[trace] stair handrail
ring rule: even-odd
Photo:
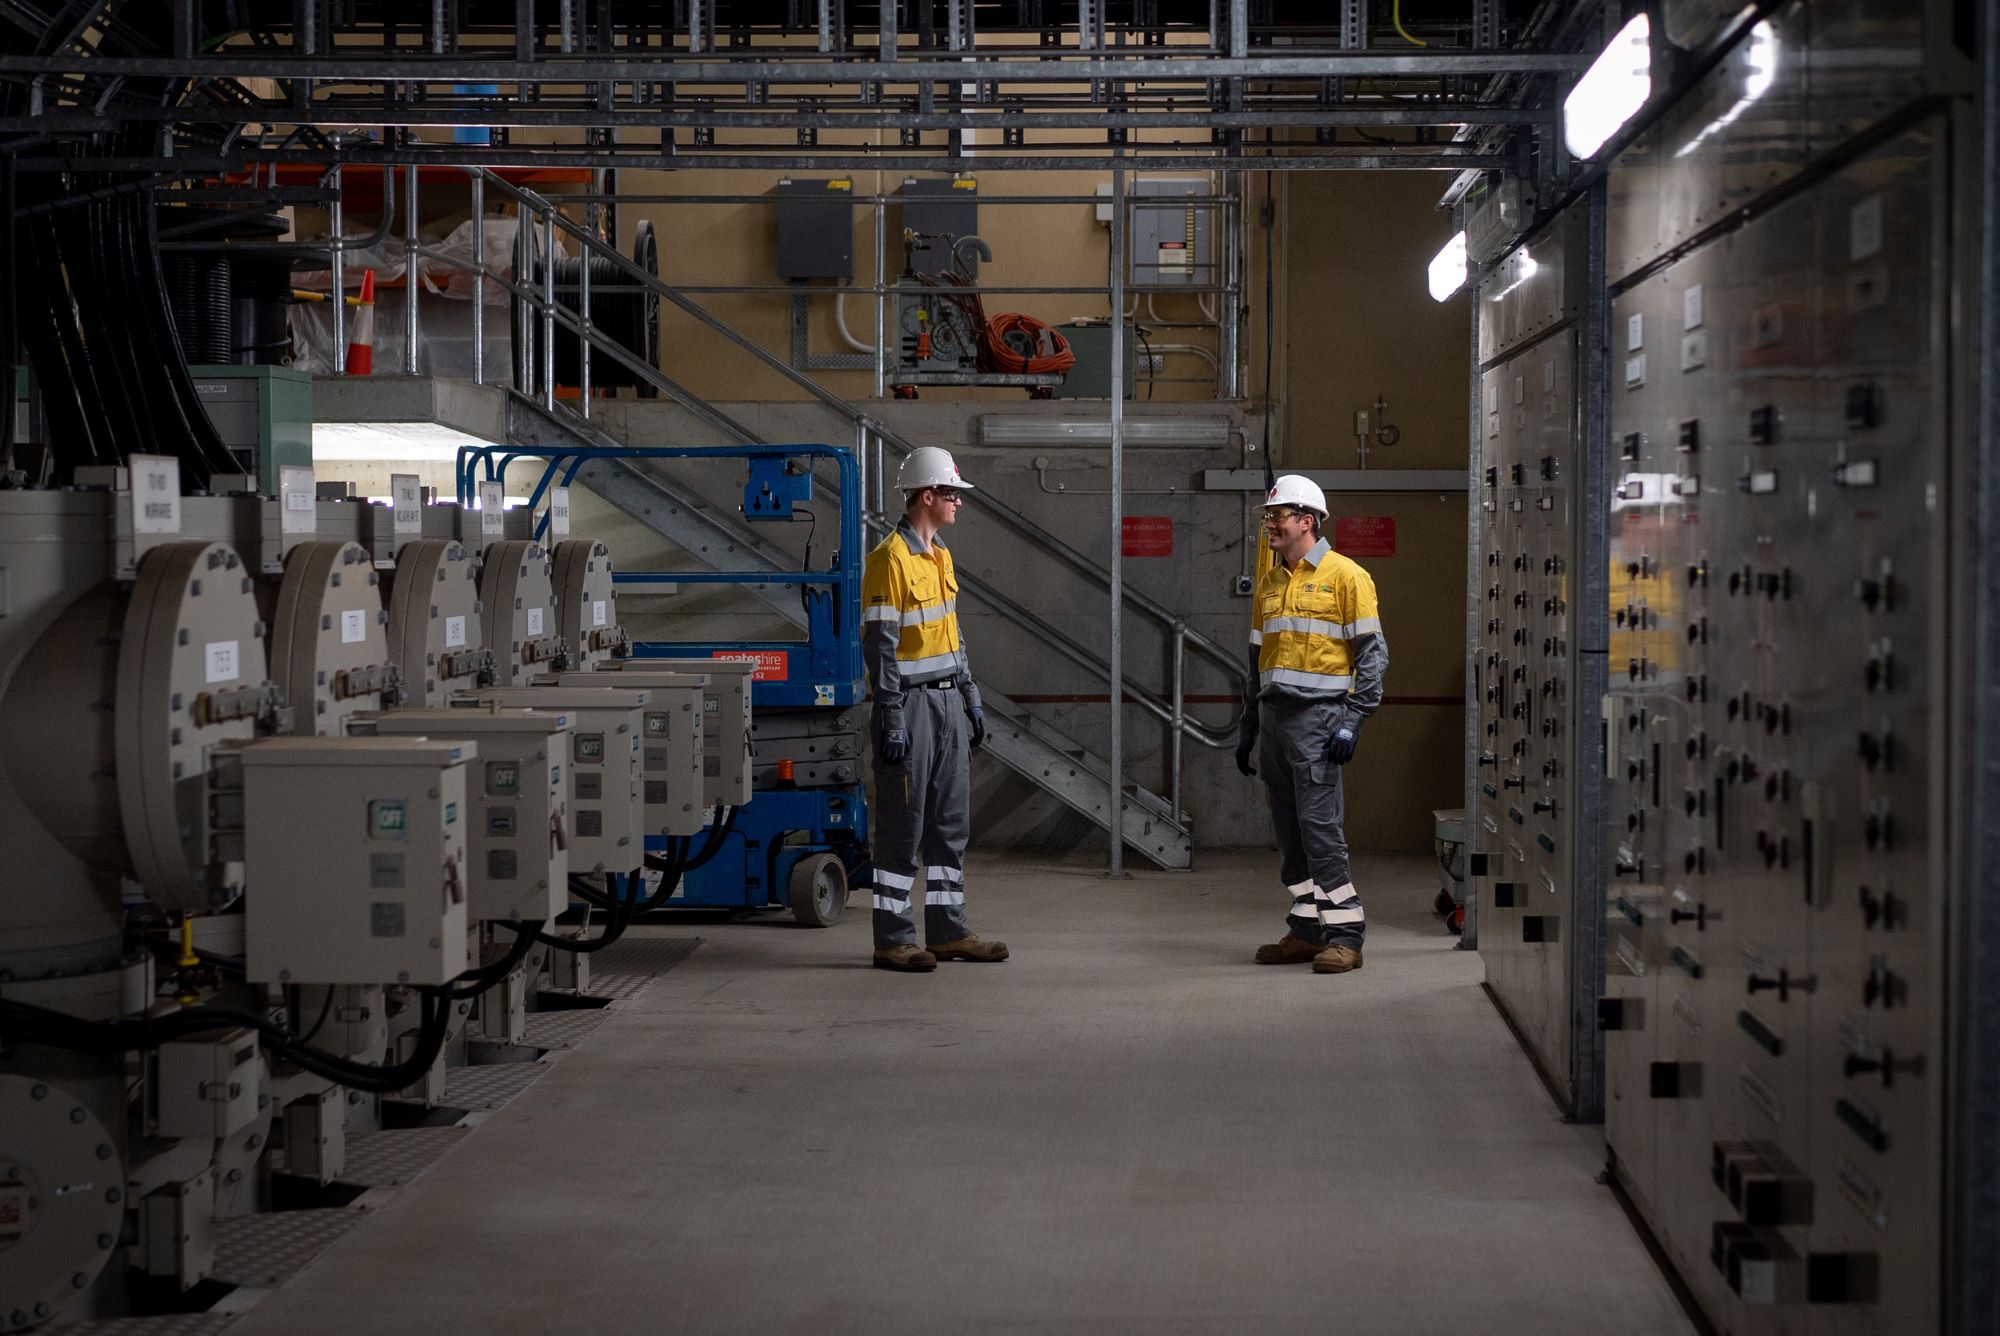
[[[874,435],[905,455],[917,447],[901,435],[746,337],[711,312],[618,251],[587,226],[565,216],[555,201],[509,182],[487,167],[469,166],[463,169],[544,220],[545,227],[559,227],[585,248],[602,256],[648,291],[673,304],[804,391],[852,424]],[[1093,582],[1109,589],[1109,576],[1095,561],[1022,513],[990,495],[982,500],[981,513],[992,514],[1037,548],[1047,551]],[[1242,676],[1242,659],[1200,632],[1187,627],[1184,639],[1203,656],[1234,676]],[[1123,595],[1128,606],[1169,630],[1184,622],[1180,615],[1129,586]],[[673,397],[685,406],[699,397],[684,389]],[[637,360],[614,352],[614,357],[636,370]],[[580,340],[598,347],[593,328],[588,337],[579,329]],[[543,308],[541,296],[526,292],[526,299]],[[553,383],[544,389],[553,404]],[[521,291],[516,284],[507,284],[510,291]],[[550,313],[544,308],[543,319],[547,324]],[[1224,736],[1233,738],[1234,724]],[[556,318],[565,310],[557,304]]]

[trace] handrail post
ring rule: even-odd
[[[1176,826],[1182,825],[1183,754],[1185,730],[1185,696],[1186,622],[1178,619],[1173,627],[1171,666],[1171,692],[1172,714],[1170,796],[1172,820]]]
[[[419,286],[418,267],[420,254],[419,239],[419,167],[412,163],[406,169],[405,266],[404,372],[414,376],[418,371],[418,306]]]
[[[554,347],[555,341],[555,293],[554,272],[556,235],[554,206],[549,206],[542,215],[544,236],[543,255],[543,296],[542,319],[543,346],[541,350],[543,382],[542,395],[545,409],[553,413],[556,404]]]
[[[1111,291],[1110,479],[1109,510],[1109,690],[1108,821],[1110,852],[1107,878],[1123,879],[1123,699],[1124,691],[1122,625],[1123,580],[1124,376],[1126,351],[1124,335],[1126,188],[1123,166],[1114,165],[1112,176],[1112,219],[1109,256]]]
[[[329,210],[329,223],[332,236],[330,267],[333,308],[332,327],[332,365],[335,374],[346,374],[346,329],[344,284],[345,278],[342,189],[342,167],[336,163],[331,169],[332,197]]]
[[[476,169],[471,176],[471,211],[473,226],[473,268],[475,281],[472,307],[473,377],[476,385],[483,385],[484,367],[484,287],[485,283],[484,208],[484,174]]]
[[[857,472],[855,483],[856,504],[864,521],[868,515],[870,471],[868,465],[869,431],[866,419],[856,423],[856,441],[854,454]]]

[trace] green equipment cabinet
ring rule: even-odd
[[[189,368],[199,398],[223,442],[240,461],[244,473],[255,476],[265,495],[277,495],[278,470],[283,467],[312,467],[313,390],[311,375],[288,367],[261,365],[194,365]]]

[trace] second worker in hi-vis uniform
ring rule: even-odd
[[[981,939],[966,926],[963,862],[970,824],[969,752],[985,739],[984,717],[956,616],[957,583],[950,553],[938,539],[938,530],[955,522],[966,484],[947,450],[920,446],[905,459],[897,481],[906,498],[905,518],[866,558],[863,585],[863,643],[872,694],[875,770],[873,930],[875,967],[906,972],[932,971],[940,959],[998,962],[1008,957],[1006,945]],[[928,950],[917,942],[914,906],[921,895]]]
[[[1281,876],[1292,898],[1283,939],[1256,949],[1258,964],[1312,963],[1315,973],[1344,973],[1361,967],[1365,920],[1358,892],[1352,881],[1344,825],[1342,768],[1354,756],[1361,724],[1380,705],[1388,657],[1373,580],[1357,563],[1333,551],[1322,533],[1328,514],[1324,492],[1307,478],[1287,474],[1276,479],[1265,501],[1265,533],[1276,559],[1257,589],[1257,621],[1250,634],[1256,681],[1247,694],[1237,750],[1237,765],[1246,776],[1259,773],[1250,760],[1262,734],[1260,762],[1281,858]]]

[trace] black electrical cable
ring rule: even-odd
[[[604,930],[596,938],[576,939],[553,936],[545,931],[543,925],[516,924],[510,923],[502,925],[540,945],[579,954],[590,954],[605,949],[621,938],[638,911],[636,896],[622,895],[606,896],[579,876],[571,876],[569,889],[580,898],[605,908],[608,916]],[[639,871],[635,870],[627,876],[636,881]]]
[[[217,1005],[195,1006],[157,1016],[106,1021],[88,1021],[24,1002],[0,998],[0,1049],[31,1043],[90,1053],[107,1054],[154,1049],[167,1042],[197,1034],[237,1028],[254,1030],[272,1052],[308,1072],[350,1088],[373,1093],[392,1093],[411,1085],[431,1068],[448,1037],[450,1012],[443,988],[418,988],[421,1011],[417,1045],[410,1056],[394,1064],[366,1064],[313,1048],[261,1013]]]
[[[536,944],[534,936],[525,932],[517,934],[510,948],[499,958],[488,964],[467,969],[453,981],[451,996],[455,999],[466,999],[478,996],[499,983],[517,968]],[[543,921],[537,921],[531,925],[538,929],[544,926]]]

